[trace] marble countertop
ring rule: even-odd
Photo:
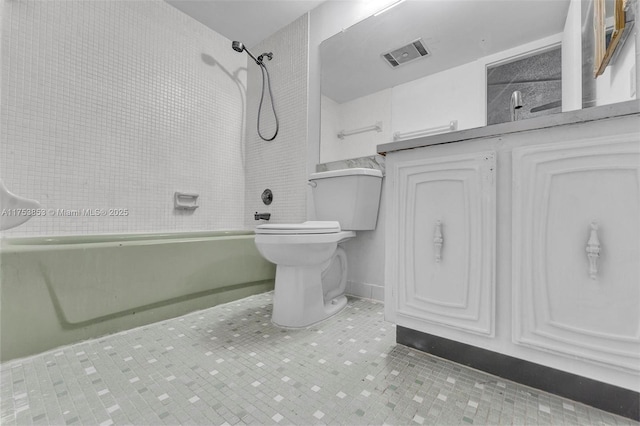
[[[634,100],[625,102],[543,116],[520,121],[505,123],[423,137],[378,145],[377,152],[382,155],[392,152],[440,144],[459,142],[473,139],[484,138],[553,127],[605,119],[619,116],[640,114],[640,100]]]

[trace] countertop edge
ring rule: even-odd
[[[535,130],[599,120],[628,115],[640,114],[640,100],[632,100],[624,102],[585,109],[544,116],[521,121],[505,123],[463,130],[384,144],[377,145],[377,154],[384,155],[393,152],[441,144],[452,143],[490,137],[495,137],[508,134]]]

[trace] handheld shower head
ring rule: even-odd
[[[240,53],[244,50],[245,50],[244,44],[238,41],[233,41],[232,44],[232,48],[236,51]]]
[[[279,124],[278,119],[273,101],[273,96],[271,92],[271,86],[269,74],[265,64],[263,62],[265,56],[268,60],[272,60],[273,56],[271,52],[261,54],[257,59],[251,53],[244,45],[244,44],[238,41],[232,41],[232,49],[240,53],[244,51],[248,54],[251,59],[253,59],[260,68],[262,76],[262,89],[260,101],[258,109],[257,126],[258,135],[265,141],[270,141],[274,140],[278,133],[279,129]],[[269,100],[270,98],[275,121],[275,132],[271,138],[266,138],[261,134],[260,125],[260,120],[265,91],[265,74],[269,93]]]
[[[261,65],[261,61],[260,61],[253,56],[250,51],[246,48],[242,42],[236,41],[232,41],[232,47],[235,51],[240,53],[244,51],[255,61],[257,65]]]

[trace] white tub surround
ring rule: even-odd
[[[245,155],[244,171],[246,180],[244,225],[248,230],[261,223],[254,220],[253,212],[263,212],[272,214],[269,223],[300,223],[307,219],[306,206],[307,187],[306,182],[309,172],[304,160],[307,156],[307,150],[309,62],[309,30],[308,15],[305,14],[254,46],[250,46],[251,52],[273,52],[273,60],[267,63],[271,81],[273,98],[279,119],[280,131],[274,141],[266,142],[259,138],[257,131],[257,113],[261,97],[262,79],[260,68],[251,63],[247,68],[247,95],[244,151]],[[275,129],[274,116],[268,108],[264,108],[261,117],[261,132],[271,135]],[[266,188],[273,192],[273,202],[266,207],[260,196]]]
[[[244,119],[246,110],[247,58],[232,50],[230,41],[161,0],[146,1],[1,1],[0,6],[2,21],[2,90],[0,96],[0,176],[8,188],[17,195],[38,200],[46,211],[55,212],[33,218],[20,227],[3,232],[3,236],[21,237],[134,233],[181,232],[218,229],[244,229],[245,169],[243,143]],[[174,210],[175,191],[200,194],[197,211]],[[84,209],[126,209],[128,214],[95,216],[54,214],[60,211],[80,211]]]

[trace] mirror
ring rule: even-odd
[[[626,22],[626,14],[627,0],[595,0],[594,7],[594,20],[595,42],[594,65],[595,63],[594,73],[595,77],[602,75],[609,64],[613,60],[623,44],[625,39],[629,33],[629,26]]]
[[[566,39],[577,44],[567,57],[573,73],[562,76],[555,74],[544,77],[555,82],[552,89],[563,93],[547,91],[548,97],[537,99],[541,92],[519,87],[510,91],[519,90],[523,96],[524,110],[536,113],[554,113],[564,111],[564,86],[559,79],[567,78],[569,83],[579,81],[571,94],[578,109],[583,105],[580,84],[586,84],[582,69],[586,54],[591,64],[593,48],[584,53],[580,44],[586,15],[591,20],[593,15],[591,2],[605,0],[520,0],[516,1],[431,0],[427,1],[404,1],[384,13],[369,17],[324,40],[320,46],[322,105],[320,163],[376,155],[376,145],[441,132],[487,126],[488,96],[488,69],[560,47],[564,59]],[[631,63],[635,64],[634,48],[628,47],[617,63],[624,63],[613,78],[594,88],[593,105],[625,101],[630,92],[628,88]],[[519,77],[509,76],[512,82],[524,83],[537,77]],[[587,70],[589,83],[594,84],[593,73]],[[613,93],[604,102],[601,93]],[[521,120],[535,115],[519,113]],[[566,71],[563,58],[562,75]],[[569,12],[573,18],[569,27]]]
[[[369,17],[323,41],[320,46],[322,103],[321,114],[321,162],[374,155],[376,145],[407,138],[486,125],[487,66],[532,51],[556,45],[560,42],[570,0],[543,1],[523,0],[517,2],[460,0],[432,0],[428,1],[405,1],[384,13]],[[350,136],[339,138],[338,134]]]

